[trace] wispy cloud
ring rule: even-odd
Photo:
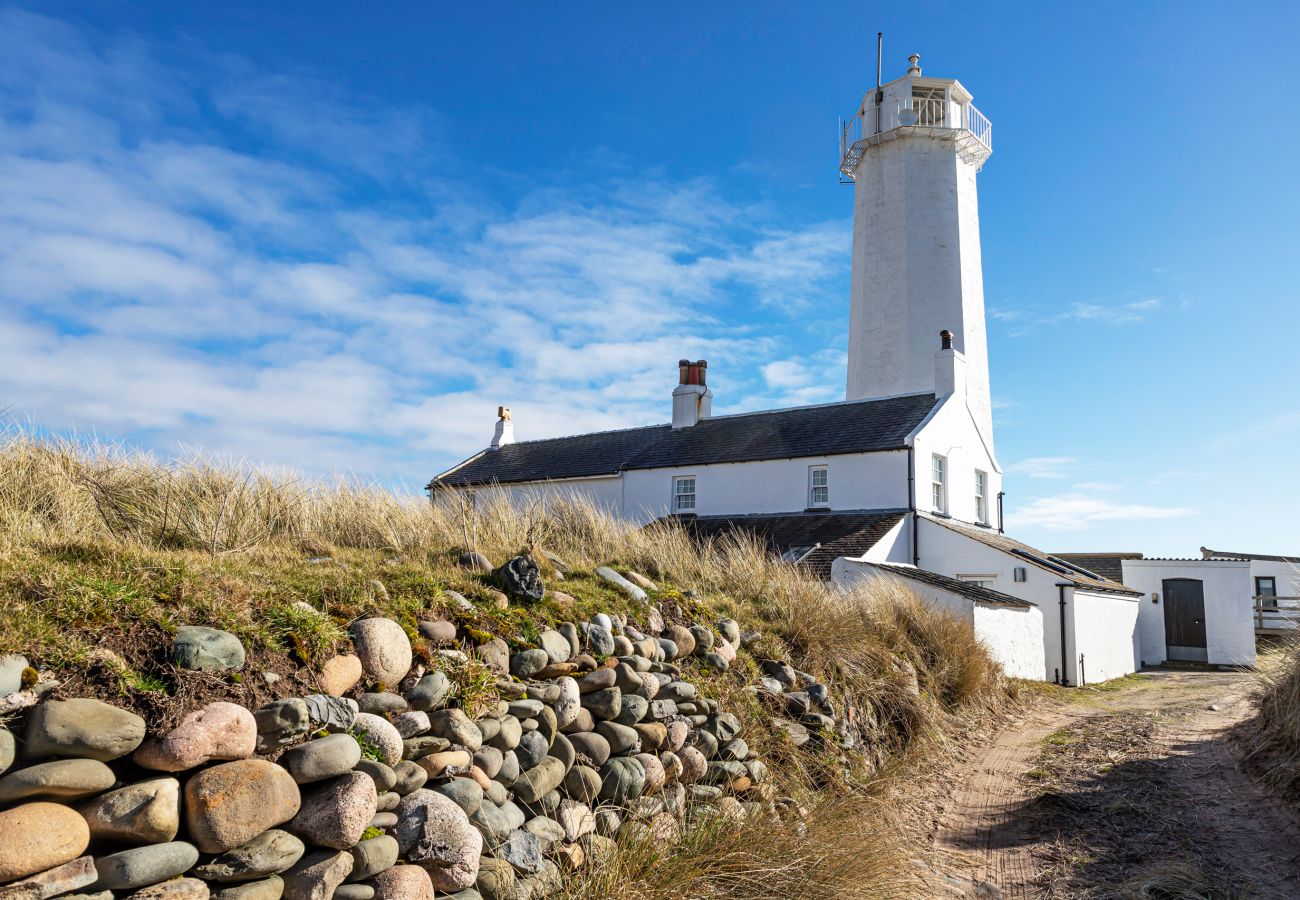
[[[1123,503],[1097,497],[1094,493],[1072,491],[1053,496],[1038,498],[1021,507],[1008,510],[1007,515],[1010,529],[1039,527],[1047,530],[1064,531],[1085,530],[1095,525],[1106,523],[1177,519],[1193,515],[1195,510],[1188,507],[1168,507],[1135,503]]]
[[[1078,462],[1077,458],[1066,456],[1046,456],[1044,457],[1031,457],[1007,465],[1004,470],[1006,474],[1019,475],[1034,479],[1065,479]]]
[[[1165,301],[1157,296],[1142,299],[1116,302],[1074,302],[1065,308],[1054,311],[1032,310],[1015,307],[992,307],[988,312],[989,317],[1006,325],[1011,336],[1024,336],[1044,327],[1068,322],[1085,323],[1107,326],[1122,326],[1138,324],[1167,309]]]
[[[486,194],[446,140],[436,111],[393,109],[312,79],[258,72],[245,63],[189,46],[183,72],[137,39],[89,32],[13,9],[0,16],[0,256],[0,405],[51,429],[92,429],[165,448],[184,443],[315,470],[341,468],[418,480],[487,443],[497,403],[512,405],[522,438],[666,420],[677,358],[708,357],[719,412],[745,402],[812,402],[842,393],[842,351],[793,355],[806,338],[803,310],[847,265],[847,222],[784,226],[759,211],[730,202],[713,183],[594,173],[589,181],[540,186],[506,207]],[[735,318],[757,305],[766,310],[768,329],[736,328]]]

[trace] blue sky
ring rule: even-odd
[[[678,357],[707,357],[719,413],[843,398],[852,190],[837,183],[835,129],[874,77],[874,31],[886,31],[886,78],[900,74],[912,49],[930,74],[959,76],[994,124],[995,153],[979,179],[998,451],[1007,473],[1007,522],[1018,537],[1051,549],[1121,549],[1194,556],[1199,546],[1300,553],[1296,333],[1300,331],[1298,123],[1282,74],[1295,58],[1300,15],[1293,4],[848,4],[254,4],[143,4],[94,1],[0,6],[0,403],[14,419],[56,432],[93,433],[174,454],[185,447],[315,472],[346,471],[412,487],[488,441],[498,403],[512,406],[520,438],[665,421]]]

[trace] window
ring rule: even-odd
[[[693,511],[696,506],[696,480],[694,476],[673,477],[673,511],[678,512],[684,512]]]
[[[996,576],[992,575],[957,575],[958,579],[965,583],[970,584],[989,589],[993,589],[996,581]]]
[[[936,512],[947,513],[946,490],[946,482],[947,462],[946,458],[935,453],[932,457],[932,507]]]
[[[808,507],[829,507],[829,494],[828,471],[827,466],[823,465],[809,466],[809,484]]]
[[[980,470],[975,470],[975,500],[976,522],[986,525],[989,523],[988,516],[988,482],[987,473]]]
[[[1267,607],[1277,607],[1276,581],[1274,577],[1255,577],[1255,590],[1256,598],[1260,601],[1259,605]]]

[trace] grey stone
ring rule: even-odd
[[[633,728],[613,722],[599,722],[596,726],[596,733],[605,739],[609,744],[611,755],[615,756],[640,750],[641,742],[639,733]]]
[[[567,736],[557,733],[553,738],[548,755],[561,760],[564,764],[566,772],[576,761],[576,751]]]
[[[498,851],[499,856],[511,864],[517,872],[524,874],[535,874],[541,870],[543,861],[541,842],[536,835],[528,831],[520,829],[511,832]]]
[[[493,566],[489,559],[483,554],[477,551],[466,551],[461,553],[458,559],[458,563],[461,567],[472,571],[481,572],[487,572],[492,570]]]
[[[302,698],[306,705],[311,723],[317,730],[324,729],[333,732],[344,732],[349,730],[355,722],[358,712],[356,705],[344,698],[320,694],[313,694]]]
[[[747,743],[743,739],[735,738],[722,745],[719,751],[719,759],[726,761],[733,761],[742,762],[747,759],[749,751]]]
[[[544,704],[538,699],[523,699],[514,701],[509,704],[509,714],[519,719],[532,718],[540,714]]]
[[[595,833],[607,837],[614,837],[622,826],[622,817],[614,810],[608,807],[602,807],[594,812],[595,826]]]
[[[158,843],[174,841],[179,829],[180,804],[179,800],[180,784],[176,778],[159,778],[125,786],[78,805],[77,810],[87,822],[93,840],[108,841],[130,844]]]
[[[135,750],[143,742],[145,735],[145,722],[140,716],[93,699],[77,699],[48,701],[36,707],[28,716],[26,735],[25,758],[35,760],[56,757],[73,757],[104,762],[119,758]]]
[[[776,660],[766,659],[760,661],[760,667],[765,674],[773,678],[784,686],[794,686],[796,682],[796,676],[794,671],[789,665]]]
[[[311,719],[308,707],[305,701],[299,698],[287,698],[274,701],[258,709],[254,714],[258,732],[257,753],[268,754],[281,747],[289,745],[303,735],[307,734],[311,727]]]
[[[677,705],[673,700],[667,699],[657,699],[650,701],[648,711],[649,717],[654,720],[663,720],[671,718],[678,714]]]
[[[381,794],[392,791],[397,783],[397,776],[395,770],[383,762],[367,759],[361,759],[352,767],[357,771],[362,772],[370,776],[375,785],[377,791]]]
[[[581,651],[581,639],[577,628],[575,624],[571,622],[565,622],[558,625],[556,629],[560,634],[564,636],[569,645],[569,658],[571,659],[578,656]]]
[[[13,734],[5,728],[0,727],[0,774],[3,774],[13,764],[15,757],[15,740]]]
[[[13,771],[0,778],[0,805],[13,803],[22,800],[70,800],[94,795],[112,788],[116,780],[114,773],[102,762],[91,759],[67,759],[44,763]]]
[[[390,790],[379,794],[376,804],[376,809],[377,813],[394,811],[400,802],[401,796],[394,791]]]
[[[206,864],[195,870],[197,876],[209,881],[224,882],[248,881],[283,872],[300,860],[305,852],[305,846],[299,838],[283,830],[270,829],[238,847],[221,854]]]
[[[21,690],[23,686],[22,675],[30,666],[28,659],[24,656],[16,654],[5,654],[0,656],[0,697]]]
[[[672,700],[678,703],[694,700],[697,695],[697,688],[689,682],[677,680],[669,683],[661,688],[659,698]]]
[[[556,789],[561,783],[565,774],[564,762],[549,756],[543,758],[537,765],[523,772],[513,784],[514,792],[519,799],[526,803],[535,803],[545,794]]]
[[[474,755],[474,764],[484,772],[489,779],[495,777],[500,770],[503,759],[503,752],[493,746],[482,746]]]
[[[401,852],[408,861],[420,865],[428,871],[437,890],[452,892],[471,886],[476,878],[484,839],[460,807],[448,798],[429,790],[420,790],[404,798],[398,810],[399,820],[395,833]]]
[[[617,672],[612,668],[599,668],[577,679],[580,694],[584,695],[615,687],[617,680]]]
[[[524,826],[524,830],[537,837],[540,843],[543,852],[549,849],[552,845],[563,842],[565,838],[565,829],[559,822],[551,818],[543,816],[538,816],[529,820]]]
[[[499,720],[499,729],[497,734],[491,739],[490,744],[503,752],[511,751],[517,746],[522,736],[522,729],[520,721],[515,716],[506,716]]]
[[[705,665],[710,668],[723,672],[728,671],[731,665],[726,658],[717,652],[709,651],[704,654],[702,658]]]
[[[403,744],[403,757],[407,760],[417,760],[428,755],[448,750],[451,746],[451,742],[444,738],[431,735],[424,735],[419,737],[404,739]]]
[[[474,827],[479,831],[487,846],[494,848],[507,837],[513,828],[508,815],[501,805],[490,802],[484,802],[469,818]]]
[[[398,714],[391,720],[393,725],[404,739],[416,737],[427,732],[430,727],[430,720],[428,714],[422,711],[414,710]]]
[[[297,783],[304,784],[338,777],[351,771],[361,760],[361,746],[350,734],[334,734],[313,740],[287,750],[279,759],[280,765],[287,769]]]
[[[363,693],[357,700],[359,711],[380,715],[385,715],[403,712],[408,708],[407,700],[398,694],[387,692],[373,692],[371,693]]]
[[[319,850],[305,856],[283,874],[285,900],[329,900],[351,871],[354,863],[352,855],[347,852],[338,852],[330,850]]]
[[[245,661],[245,650],[239,639],[229,632],[201,626],[183,626],[177,629],[173,647],[173,661],[182,668],[202,671],[219,672],[243,668]]]
[[[400,795],[404,796],[422,787],[428,780],[428,772],[417,764],[408,760],[403,760],[392,767],[397,779],[393,790]]]
[[[518,779],[521,773],[521,769],[516,755],[513,750],[503,753],[501,767],[495,779],[507,786],[512,786]]]
[[[396,826],[398,818],[394,811],[377,811],[375,815],[369,823],[369,827],[386,831]]]
[[[739,646],[741,638],[741,634],[739,624],[734,620],[727,618],[723,618],[717,624],[718,630],[727,641],[734,646]]]
[[[274,875],[267,878],[227,887],[211,895],[214,900],[278,900],[282,897],[284,889],[283,879],[278,876]]]
[[[412,688],[405,695],[410,708],[417,711],[429,712],[442,707],[450,696],[454,685],[442,671],[435,671],[420,678]]]
[[[484,792],[481,786],[471,778],[461,777],[456,777],[433,786],[432,790],[452,800],[468,815],[472,816],[484,801]]]
[[[623,803],[638,798],[645,786],[645,770],[637,760],[629,757],[615,757],[606,762],[600,769],[602,780],[600,798],[617,803]]]
[[[351,883],[346,883],[336,888],[332,896],[333,900],[371,900],[375,895],[375,888],[369,884]]]
[[[354,861],[353,868],[347,879],[350,882],[361,881],[372,877],[396,865],[399,855],[399,847],[396,839],[388,834],[362,841],[350,850]]]
[[[502,589],[510,598],[532,603],[542,600],[545,594],[545,589],[537,563],[530,556],[522,555],[513,558],[496,570],[495,576]]]
[[[598,771],[594,768],[583,765],[574,765],[565,776],[563,782],[564,790],[568,797],[580,803],[586,804],[592,802],[599,796],[602,780]]]
[[[593,624],[588,627],[586,635],[587,646],[591,653],[597,656],[608,656],[614,653],[614,637],[608,628],[600,625]]]
[[[706,725],[706,729],[717,737],[720,742],[726,742],[737,736],[741,729],[741,723],[735,715],[730,713],[720,713],[711,717]]]
[[[769,692],[776,695],[781,695],[784,691],[784,685],[771,676],[764,675],[757,680],[760,687]]]
[[[520,765],[521,769],[526,770],[530,769],[539,763],[547,754],[549,747],[547,740],[538,732],[534,731],[523,734],[519,744],[515,749],[515,753]]]
[[[125,890],[141,888],[172,878],[189,870],[199,861],[199,851],[194,845],[182,841],[175,841],[167,843],[150,845],[122,851],[97,858],[95,864],[99,877],[93,886],[98,889]]]
[[[417,628],[420,635],[435,645],[443,645],[455,643],[457,634],[457,627],[453,622],[442,620],[425,620],[419,622]]]
[[[621,709],[619,713],[612,721],[618,724],[630,726],[642,721],[647,715],[649,703],[645,698],[639,695],[624,692],[622,696]]]
[[[591,712],[592,716],[599,720],[612,720],[618,716],[622,708],[622,693],[618,687],[612,687],[582,695],[581,700],[582,706]]]
[[[509,672],[510,664],[510,647],[504,640],[495,637],[477,646],[474,652],[489,668],[500,674],[505,674]]]
[[[430,732],[435,736],[444,738],[454,744],[465,748],[472,754],[482,746],[482,735],[472,720],[461,710],[457,708],[439,709],[430,714]]]
[[[548,629],[541,632],[539,636],[539,642],[548,655],[549,662],[553,664],[567,662],[572,655],[568,639],[557,631]]]
[[[585,732],[567,735],[577,755],[578,759],[595,768],[599,768],[611,756],[611,748],[607,739],[598,733],[592,732]]]
[[[531,678],[547,666],[550,661],[549,656],[544,649],[536,648],[520,651],[512,656],[510,662],[510,673],[518,678],[523,679]]]
[[[483,857],[476,883],[478,893],[483,900],[520,900],[516,872],[507,860],[490,857]]]
[[[706,627],[701,625],[692,625],[689,630],[694,638],[696,643],[694,655],[701,656],[713,649],[715,642],[715,637],[712,631]]]
[[[602,566],[595,569],[595,574],[603,580],[613,585],[633,599],[640,602],[647,602],[648,598],[646,592],[609,567]]]

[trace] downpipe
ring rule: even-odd
[[[1066,615],[1066,590],[1068,585],[1058,583],[1060,619],[1061,659],[1060,679],[1058,683],[1064,686],[1069,686],[1067,674],[1068,670],[1068,659],[1066,643],[1067,638]]]

